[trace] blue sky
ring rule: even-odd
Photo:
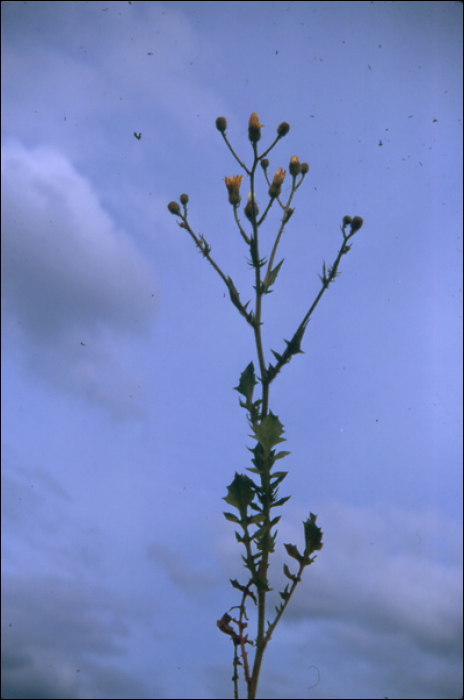
[[[292,497],[282,510],[272,578],[271,612],[285,583],[283,542],[302,543],[302,520],[316,512],[326,545],[303,579],[265,654],[258,696],[269,698],[458,698],[462,689],[462,3],[451,2],[2,2],[2,698],[231,698],[232,644],[215,623],[238,599],[228,580],[245,575],[232,525],[224,519],[226,486],[250,464],[248,424],[233,387],[256,353],[250,328],[230,303],[224,285],[168,211],[167,202],[189,193],[189,223],[211,244],[213,257],[247,300],[253,296],[253,280],[222,179],[241,172],[214,125],[218,115],[227,117],[229,139],[248,166],[253,158],[246,127],[253,111],[263,123],[261,146],[270,145],[279,122],[288,121],[292,129],[269,155],[271,174],[296,154],[310,165],[278,251],[285,260],[273,293],[265,298],[263,335],[267,362],[293,334],[319,289],[322,260],[333,261],[341,243],[341,217],[361,215],[365,223],[308,326],[302,350],[273,382],[270,407],[285,425],[288,474],[280,493]],[[262,253],[269,254],[279,220],[273,210],[261,231]],[[263,179],[257,183],[258,203],[266,203],[267,187]]]

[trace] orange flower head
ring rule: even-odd
[[[224,180],[229,193],[229,202],[233,205],[238,205],[241,199],[240,194],[240,187],[243,176],[241,175],[235,175],[231,177],[225,177]]]
[[[259,118],[257,113],[252,113],[249,120],[249,128],[252,129],[258,129],[265,126],[259,123]]]
[[[285,176],[286,172],[281,167],[277,169],[272,182],[268,192],[270,197],[274,198],[278,197],[281,193],[281,189]]]
[[[274,175],[273,184],[281,186],[284,180],[286,173],[281,167],[279,167]]]

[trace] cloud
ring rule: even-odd
[[[137,679],[124,672],[124,659],[127,653],[121,645],[127,641],[133,611],[122,598],[106,588],[79,584],[75,581],[52,577],[14,577],[5,577],[2,587],[2,696],[37,698],[106,698],[152,697],[147,688]]]
[[[135,369],[126,367],[116,348],[129,339],[147,339],[153,321],[156,305],[153,280],[147,265],[131,240],[115,223],[102,206],[89,181],[79,174],[65,156],[55,148],[43,146],[29,151],[19,144],[9,144],[2,151],[2,295],[6,338],[18,340],[27,366],[37,375],[67,391],[77,392],[117,413],[131,412],[129,397],[135,393],[140,377]]]

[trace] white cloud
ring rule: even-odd
[[[156,308],[153,279],[147,265],[132,242],[103,209],[90,183],[76,171],[67,158],[55,148],[41,147],[29,151],[20,145],[10,144],[2,152],[2,292],[6,338],[15,337],[22,347],[26,364],[38,374],[68,390],[74,390],[118,412],[131,409],[122,405],[133,395],[140,380],[137,372],[124,366],[117,349],[129,338],[147,338]]]

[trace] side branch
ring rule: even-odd
[[[186,214],[182,215],[179,210],[178,216],[183,220],[178,225],[182,228],[186,229],[193,239],[196,245],[202,254],[210,263],[225,283],[228,289],[231,301],[241,314],[254,329],[255,325],[253,312],[247,312],[248,301],[244,306],[242,303],[238,292],[231,278],[226,276],[211,256],[210,254],[211,248],[202,234],[198,237],[193,231],[188,223]]]
[[[323,294],[339,273],[338,269],[342,256],[348,253],[351,248],[347,241],[361,228],[363,222],[360,217],[355,217],[352,221],[350,217],[345,217],[342,228],[343,238],[343,243],[332,266],[327,269],[324,261],[323,266],[323,273],[321,277],[322,285],[320,290],[308,311],[291,340],[286,342],[287,346],[282,355],[272,351],[277,361],[276,365],[269,365],[267,373],[267,380],[270,384],[286,363],[288,363],[293,356],[303,352],[301,349],[301,342],[312,314],[317,306]],[[345,228],[348,223],[351,223],[351,230],[349,234],[345,234]]]

